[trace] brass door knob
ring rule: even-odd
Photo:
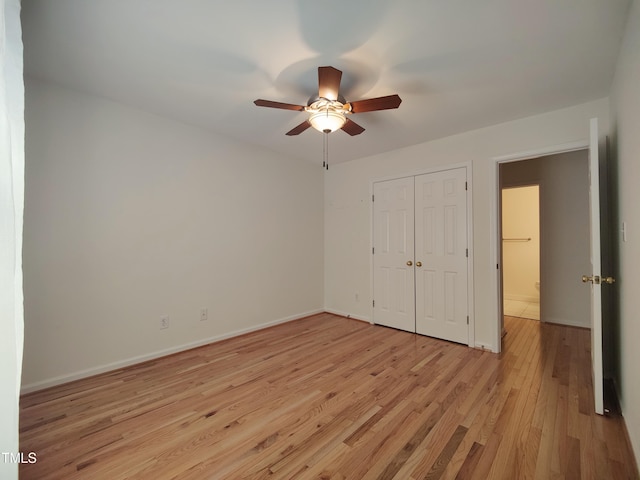
[[[609,276],[605,277],[593,276],[589,276],[583,275],[582,278],[582,282],[584,283],[591,282],[595,284],[612,284],[616,281],[614,277]]]
[[[412,266],[413,264],[411,260],[410,260],[406,262],[407,267],[408,266]]]
[[[419,267],[423,266],[422,265],[422,264],[419,260],[417,263],[416,261],[416,266]]]

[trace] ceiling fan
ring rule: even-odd
[[[309,118],[285,134],[290,136],[298,135],[310,127],[324,133],[330,133],[336,130],[341,129],[352,136],[361,134],[366,129],[346,117],[351,114],[398,108],[402,100],[397,94],[351,102],[347,102],[339,92],[342,71],[330,66],[318,67],[318,95],[310,97],[306,106],[292,104],[260,99],[253,101],[257,106],[299,111],[305,111],[309,114]]]

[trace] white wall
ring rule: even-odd
[[[617,273],[620,311],[620,321],[617,345],[619,372],[618,383],[621,405],[636,457],[640,460],[640,382],[638,376],[638,367],[640,363],[640,349],[638,343],[640,336],[640,300],[636,279],[640,266],[640,194],[638,189],[640,184],[640,51],[640,2],[635,0],[631,7],[627,26],[616,69],[612,90],[612,130],[614,134],[614,160],[617,173],[617,203],[618,211],[615,240],[618,259]],[[627,223],[627,242],[622,241],[620,232],[621,222]]]
[[[536,284],[540,281],[540,267],[539,200],[538,185],[514,188],[506,188],[502,190],[502,223],[503,249],[503,294],[505,299],[532,302],[540,302],[540,292]],[[525,242],[521,239],[530,239]]]
[[[286,159],[207,132],[105,100],[64,89],[33,79],[27,79],[26,104],[26,182],[24,252],[25,284],[25,336],[24,387],[27,391],[127,364],[321,310],[323,298],[323,169],[298,160]],[[161,331],[158,324],[162,315],[170,315],[170,328]],[[208,321],[200,321],[200,309],[208,308]]]
[[[432,167],[472,162],[473,226],[474,291],[475,297],[474,315],[476,344],[496,351],[498,339],[496,255],[497,203],[496,158],[573,142],[587,142],[589,135],[589,118],[598,116],[602,132],[607,132],[609,107],[607,98],[592,102],[453,136],[387,153],[333,165],[327,173],[325,181],[325,308],[369,320],[371,313],[370,274],[370,184],[373,179],[416,172]]]
[[[503,164],[501,168],[501,181],[504,186],[517,185],[534,181],[540,183],[540,212],[541,246],[540,250],[541,274],[541,320],[548,322],[590,328],[590,288],[581,282],[581,276],[591,271],[589,244],[589,201],[588,154],[586,150],[580,150],[528,160]]]

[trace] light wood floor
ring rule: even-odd
[[[21,479],[198,479],[484,479],[638,479],[621,417],[597,417],[593,411],[589,331],[506,317],[505,349],[501,356],[328,314],[322,314],[118,371],[27,395],[22,398],[21,452],[37,452],[37,463],[21,465]]]

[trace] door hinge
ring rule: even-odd
[[[467,314],[467,325],[469,325],[469,317]]]
[[[375,307],[375,300],[372,300],[372,306]]]
[[[372,202],[376,201],[374,200],[375,196],[376,195],[372,195]]]
[[[372,247],[372,254],[375,254],[375,247]]]
[[[465,191],[469,190],[468,189],[468,183],[469,182],[465,181]]]
[[[469,250],[467,247],[466,252],[466,256],[468,259],[469,255]]]

